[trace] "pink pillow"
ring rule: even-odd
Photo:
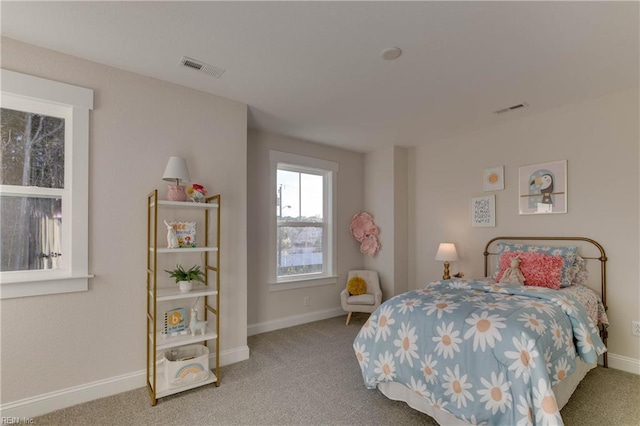
[[[504,252],[500,257],[499,265],[500,269],[496,277],[496,281],[499,281],[506,269],[510,267],[512,258],[519,257],[520,261],[519,267],[525,279],[525,285],[551,288],[556,289],[560,289],[564,259],[560,256],[552,256],[544,253],[526,252]]]

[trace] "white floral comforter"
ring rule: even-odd
[[[459,418],[473,424],[517,425],[540,424],[563,424],[551,387],[574,371],[576,352],[586,363],[595,363],[598,356],[606,351],[594,323],[573,295],[546,288],[505,285],[480,280],[464,281],[456,280],[431,283],[425,289],[408,292],[386,301],[374,312],[358,334],[353,345],[367,388],[375,388],[378,383],[392,381],[402,383],[426,399],[436,408],[447,411]]]

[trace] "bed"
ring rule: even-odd
[[[441,280],[391,298],[378,307],[360,330],[353,344],[366,388],[379,390],[390,399],[404,401],[412,407],[432,417],[441,425],[472,424],[498,425],[563,424],[560,412],[579,383],[600,358],[606,368],[606,340],[608,321],[606,315],[606,256],[601,244],[585,237],[497,237],[487,242],[484,252],[484,278]],[[514,256],[520,260],[527,285],[499,282]],[[590,279],[588,264],[599,264],[599,280]]]

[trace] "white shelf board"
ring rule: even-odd
[[[217,378],[213,372],[209,371],[209,376],[206,380],[189,384],[184,386],[176,387],[169,387],[166,381],[164,370],[164,368],[158,368],[157,373],[156,388],[156,398],[160,398],[181,392],[199,387],[208,384],[216,382]]]
[[[156,331],[156,349],[157,351],[180,346],[216,339],[218,334],[208,328],[204,334],[199,333],[194,336],[190,334],[165,338],[160,331]],[[150,334],[149,339],[153,338]]]
[[[159,206],[164,206],[182,208],[210,209],[217,208],[219,207],[218,203],[204,203],[186,202],[163,200],[159,200],[158,203]],[[152,208],[154,205],[154,203],[151,203]]]
[[[192,290],[188,292],[181,292],[176,283],[176,287],[164,288],[157,288],[157,301],[163,301],[183,299],[191,298],[195,298],[203,296],[207,296],[216,295],[218,292],[214,288],[206,286],[202,284],[198,284],[194,285]],[[153,291],[150,291],[151,296]]]
[[[218,247],[197,247],[193,248],[158,248],[156,253],[182,253],[209,252],[213,252],[218,251]],[[148,249],[152,252],[156,250],[152,246]]]

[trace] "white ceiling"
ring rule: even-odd
[[[638,2],[152,2],[1,2],[1,35],[243,102],[249,105],[249,127],[266,131],[366,152],[392,145],[415,145],[625,89],[639,86],[639,6]],[[219,80],[177,65],[181,56],[188,56],[227,70]],[[381,59],[382,49],[398,45],[404,52],[395,62]],[[531,107],[496,116],[492,111],[526,101]]]

